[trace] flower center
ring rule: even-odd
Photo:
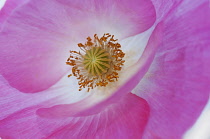
[[[89,93],[89,90],[94,88],[98,86],[101,86],[106,87],[108,83],[117,81],[118,77],[119,79],[118,73],[121,69],[124,64],[122,63],[126,62],[122,59],[124,57],[125,53],[123,53],[121,49],[121,45],[114,39],[114,35],[110,35],[109,33],[105,34],[99,39],[97,35],[95,33],[94,37],[94,41],[89,37],[88,36],[87,41],[85,44],[79,43],[78,46],[82,51],[76,52],[78,51],[70,51],[70,56],[67,60],[66,64],[72,66],[72,74],[67,75],[70,77],[73,75],[78,78],[79,90],[80,92],[83,88],[87,87]]]
[[[107,72],[110,67],[110,60],[111,62],[110,54],[104,49],[100,47],[94,47],[89,50],[87,50],[85,55],[84,56],[84,66],[85,68],[89,73],[90,74],[94,76],[99,76]]]

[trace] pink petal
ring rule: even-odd
[[[54,105],[58,103],[59,105],[61,102],[61,100],[64,101],[63,97],[67,98],[68,100],[73,98],[77,101],[77,96],[73,95],[68,95],[66,94],[70,92],[68,90],[64,91],[60,91],[60,89],[48,90],[41,92],[37,94],[26,94],[19,91],[14,88],[11,87],[1,75],[0,78],[0,107],[1,114],[0,115],[0,119],[2,119],[16,112],[26,108],[29,107],[45,102],[43,106],[47,104],[48,107],[49,105],[50,104],[46,102],[48,101],[54,104]],[[78,96],[78,97],[82,97],[83,96]]]
[[[29,0],[6,0],[4,7],[0,10],[0,29],[1,27],[5,21],[14,10],[22,5],[28,1]]]
[[[183,0],[151,0],[154,5],[156,12],[158,22],[159,21],[160,21],[166,16],[167,16],[168,13],[179,5]]]
[[[72,93],[74,94],[69,94],[69,89],[64,88],[60,87],[65,83],[61,82],[55,85],[52,89],[46,90],[43,92],[31,94],[22,93],[14,88],[11,87],[1,75],[0,78],[0,112],[1,110],[0,119],[0,137],[4,139],[14,139],[12,138],[16,139],[16,137],[23,139],[33,138],[33,133],[37,138],[41,138],[42,134],[39,126],[40,118],[37,122],[37,117],[35,113],[35,111],[39,108],[46,107],[50,107],[50,106],[59,104],[64,103],[67,101],[69,102],[76,101],[84,96],[82,96],[80,92],[80,94]],[[50,120],[45,120],[45,125],[50,124]],[[59,128],[61,126],[60,123],[55,127]],[[54,129],[49,129],[52,130]]]
[[[153,4],[148,0],[144,0],[138,1],[134,0],[130,1],[124,1],[120,2],[114,1],[110,3],[106,1],[87,1],[80,2],[60,0],[42,1],[32,0],[24,6],[18,8],[10,17],[5,24],[0,36],[0,46],[2,51],[0,51],[0,67],[2,67],[0,71],[10,84],[12,86],[23,92],[28,92],[32,93],[44,90],[48,88],[58,81],[66,72],[68,67],[70,67],[65,65],[66,58],[69,56],[68,50],[76,47],[76,43],[83,42],[87,36],[92,35],[96,33],[115,32],[122,37],[124,37],[137,34],[149,28],[155,22],[155,14]]]
[[[68,5],[69,8],[74,8],[73,13],[75,17],[73,22],[77,22],[84,21],[88,22],[88,25],[78,24],[77,29],[79,25],[79,27],[82,32],[84,32],[84,30],[88,31],[90,33],[94,33],[103,34],[106,32],[113,34],[119,38],[117,39],[119,39],[138,34],[150,28],[154,23],[156,18],[154,6],[150,0],[120,0],[122,1],[116,0],[109,1],[105,0],[86,0],[80,1],[68,0],[70,1],[62,0],[57,0],[64,5]]]
[[[165,28],[162,47],[159,48],[154,61],[150,69],[146,75],[136,88],[132,92],[146,99],[151,107],[151,116],[144,137],[145,139],[152,138],[161,138],[165,139],[172,138],[182,138],[182,136],[189,127],[192,126],[195,121],[200,114],[203,108],[208,101],[210,89],[209,82],[210,84],[210,38],[209,40],[210,32],[210,16],[208,2],[206,2],[201,5],[196,4],[195,9],[190,9],[184,8],[192,5],[185,4],[187,5],[182,4],[180,8],[173,12],[165,21]]]
[[[130,138],[141,138],[142,135],[149,116],[149,109],[148,105],[145,100],[142,99],[130,93],[120,99],[114,104],[109,107],[100,113],[99,114],[85,117],[79,117],[71,118],[73,117],[58,119],[48,119],[39,117],[34,113],[38,108],[47,106],[50,103],[47,101],[40,104],[36,104],[33,106],[27,107],[4,118],[0,117],[0,137],[5,138],[19,138],[23,139],[34,138],[38,139],[41,138],[59,139],[64,138],[64,139],[69,138],[73,139],[84,138],[93,138],[110,139],[121,138],[125,139]],[[12,103],[9,100],[8,103],[11,106]]]
[[[118,99],[119,99],[133,89],[147,71],[154,57],[155,52],[157,48],[160,43],[162,37],[161,35],[162,27],[160,23],[155,30],[149,41],[144,53],[136,65],[130,68],[132,69],[125,71],[124,76],[127,76],[132,73],[132,75],[127,82],[118,89],[112,96],[107,99],[101,101],[100,103],[101,100],[97,98],[97,94],[98,92],[81,101],[76,103],[70,104],[57,105],[49,108],[44,108],[37,110],[37,114],[43,117],[52,118],[75,116],[85,116],[99,113],[113,103],[118,101]],[[138,72],[132,70],[134,69],[138,69]],[[127,78],[125,77],[120,77],[123,78]]]

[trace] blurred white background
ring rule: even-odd
[[[191,129],[187,131],[185,135],[184,134],[184,139],[210,139],[210,98],[209,101],[201,114],[197,121]]]
[[[197,121],[192,128],[187,131],[183,138],[186,139],[210,139],[210,99],[208,103],[206,106],[201,115],[198,119]],[[0,0],[0,9],[2,8],[6,0]],[[0,138],[1,139],[1,136]]]
[[[0,10],[2,8],[6,0],[0,0]]]

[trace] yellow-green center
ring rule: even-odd
[[[90,74],[94,76],[97,76],[102,75],[102,74],[107,72],[110,67],[110,63],[111,59],[110,58],[110,54],[107,52],[108,51],[100,47],[94,47],[89,50],[86,50],[86,54],[84,56],[84,61],[83,63],[85,68],[88,72]]]

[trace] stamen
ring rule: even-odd
[[[67,60],[66,64],[72,66],[72,74],[69,74],[68,77],[74,76],[78,78],[79,91],[86,87],[88,88],[88,92],[92,89],[98,86],[105,87],[106,87],[108,83],[118,81],[119,76],[118,73],[122,68],[122,65],[123,67],[125,61],[123,59],[125,53],[122,52],[120,44],[116,42],[117,40],[118,39],[114,39],[114,35],[110,35],[109,33],[106,33],[99,39],[96,33],[94,36],[93,42],[90,37],[87,38],[87,42],[85,44],[79,43],[78,46],[82,51],[83,52],[71,51],[70,50],[70,55],[68,59]]]

